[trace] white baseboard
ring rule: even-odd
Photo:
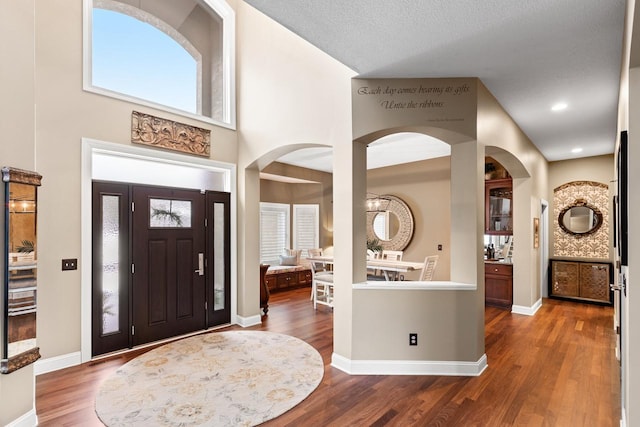
[[[529,307],[525,306],[513,305],[512,308],[512,313],[532,316],[541,308],[542,304],[542,299],[539,299],[533,306]]]
[[[333,352],[331,365],[351,375],[435,375],[458,376],[479,376],[488,367],[486,353],[476,362],[444,361],[391,360],[350,360]]]
[[[263,322],[261,322],[261,317],[260,315],[256,315],[248,317],[244,317],[237,315],[236,318],[236,323],[240,326],[244,327],[248,327],[252,326],[259,325]]]
[[[35,408],[33,408],[29,411],[15,420],[6,425],[6,427],[36,427],[38,424],[38,420]]]
[[[80,351],[45,359],[36,360],[34,368],[34,375],[39,376],[37,375],[43,374],[78,365],[82,363]]]

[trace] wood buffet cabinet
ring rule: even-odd
[[[610,288],[610,284],[612,281],[612,269],[610,263],[602,262],[591,262],[568,260],[557,260],[551,259],[551,270],[549,288],[549,296],[553,298],[578,300],[580,301],[600,303],[609,305],[613,303],[613,294]]]

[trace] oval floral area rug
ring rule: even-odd
[[[257,425],[280,415],[304,400],[319,385],[324,373],[324,364],[321,356],[314,348],[300,339],[276,333],[253,331],[232,331],[198,335],[170,343],[141,355],[122,366],[101,385],[96,396],[96,413],[106,426],[243,426]]]

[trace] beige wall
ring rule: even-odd
[[[368,143],[387,134],[405,131],[418,131],[440,139],[450,144],[475,139],[476,131],[477,86],[478,80],[473,78],[440,79],[354,79],[352,86],[353,120],[353,139]]]
[[[615,179],[615,168],[613,155],[598,156],[553,162],[549,162],[549,192],[548,199],[550,203],[550,211],[551,215],[549,223],[549,236],[550,248],[554,247],[555,240],[554,229],[558,227],[558,218],[553,214],[554,210],[561,210],[565,206],[554,206],[554,190],[564,184],[576,181],[593,181],[604,184],[608,186],[608,197],[606,205],[598,206],[600,210],[607,213],[609,219],[607,223],[608,227],[607,233],[601,233],[606,240],[607,238],[608,253],[600,257],[613,260],[613,215],[612,198],[616,187],[612,185]],[[550,255],[555,255],[551,248]]]
[[[260,201],[291,204],[319,204],[320,227],[319,246],[326,249],[333,246],[333,206],[332,202],[333,190],[332,174],[305,168],[274,162],[264,168],[262,172],[283,176],[311,181],[315,183],[289,183],[260,179]],[[291,221],[293,226],[293,217]]]
[[[372,169],[367,172],[367,191],[377,194],[389,194],[399,197],[406,202],[413,214],[415,226],[413,239],[404,250],[403,259],[411,261],[422,262],[427,255],[440,255],[433,280],[449,280],[450,274],[451,204],[450,192],[451,178],[451,157],[444,157],[394,166]],[[405,278],[409,280],[418,280],[419,272],[405,273]],[[438,244],[443,244],[443,251],[437,251]]]
[[[11,67],[2,67],[3,95],[0,102],[4,118],[0,125],[7,142],[0,146],[3,162],[13,166],[36,170],[43,175],[43,184],[39,191],[39,265],[37,337],[43,359],[80,352],[81,270],[62,272],[59,267],[61,258],[79,258],[79,268],[90,268],[91,259],[82,259],[80,249],[81,163],[81,141],[83,137],[126,145],[130,144],[131,110],[136,110],[212,130],[212,159],[233,163],[237,160],[236,132],[176,115],[82,91],[82,33],[82,2],[61,0],[13,2],[2,0],[2,39],[13,41],[3,44],[2,58],[11,58]],[[33,367],[28,367],[0,380],[3,397],[0,424],[24,414],[33,406]],[[11,384],[11,399],[6,398],[7,384]],[[34,113],[37,104],[37,121]]]
[[[259,195],[253,198],[252,189],[259,188],[258,172],[285,153],[307,146],[351,144],[350,80],[354,72],[243,2],[237,2],[237,86],[239,139],[238,148],[239,217],[238,242],[251,242],[259,232]],[[259,319],[259,271],[256,267],[259,263],[258,245],[240,245],[238,260],[239,293],[238,310],[241,317]]]
[[[40,170],[36,161],[35,126],[35,65],[33,61],[34,49],[35,1],[31,0],[20,1],[0,0],[0,57],[4,59],[0,70],[0,134],[4,140],[0,144],[0,166],[10,166],[30,170]],[[35,408],[33,398],[34,393],[33,364],[7,375],[0,375],[0,425],[5,425]],[[43,226],[39,223],[39,231],[43,232]]]
[[[623,318],[621,327],[624,335],[622,347],[624,360],[624,388],[623,393],[627,415],[627,425],[637,425],[640,421],[640,409],[637,404],[640,398],[640,368],[636,362],[640,356],[640,297],[636,295],[639,279],[635,279],[635,268],[640,265],[640,218],[640,193],[638,189],[640,182],[640,154],[637,148],[640,143],[640,125],[640,68],[631,68],[629,74],[629,115],[628,120],[629,142],[629,225],[628,268],[622,268],[627,280],[627,295],[623,302]],[[638,7],[636,3],[636,12]]]
[[[364,142],[370,142],[385,134],[400,131],[422,131],[452,144],[451,169],[450,247],[451,280],[478,284],[478,291],[465,295],[456,311],[465,313],[457,321],[472,329],[473,340],[467,340],[456,356],[475,361],[484,351],[483,328],[483,267],[481,259],[484,224],[484,155],[491,155],[506,167],[514,178],[514,233],[519,251],[514,254],[514,304],[529,309],[540,299],[540,252],[533,249],[533,217],[539,217],[541,200],[547,197],[547,164],[545,159],[478,79],[359,79],[354,81],[352,92],[354,107],[354,137]],[[354,321],[354,350],[359,357],[370,357],[364,349],[377,347],[356,333]],[[367,298],[359,294],[354,297],[354,312],[366,311],[358,308]],[[393,297],[387,292],[374,292],[376,301]],[[438,92],[443,88],[464,88],[457,92]],[[407,350],[398,349],[394,356],[407,357]],[[399,324],[393,333],[404,335],[403,325]],[[426,88],[428,95],[415,94],[420,93]],[[444,338],[442,334],[436,334],[439,340]],[[374,301],[365,301],[371,306]]]
[[[335,219],[336,233],[342,235],[335,257],[352,261],[336,272],[337,281],[346,283],[364,269],[364,261],[353,259],[357,231],[365,226],[356,209],[365,190],[363,148],[352,149],[351,109],[351,78],[355,73],[273,22],[243,2],[228,1],[237,11],[237,32],[238,132],[177,115],[82,91],[82,2],[65,0],[21,1],[0,0],[0,37],[12,43],[2,43],[2,58],[11,58],[11,67],[0,67],[2,87],[0,128],[6,143],[0,144],[0,156],[7,165],[38,170],[44,177],[39,199],[39,290],[38,341],[45,359],[80,351],[80,271],[60,272],[60,258],[78,257],[81,269],[90,265],[90,260],[80,258],[80,215],[81,139],[85,137],[126,145],[130,144],[130,115],[132,109],[212,129],[212,159],[238,164],[239,216],[239,313],[246,316],[258,313],[258,245],[245,245],[258,230],[259,180],[257,170],[295,147],[318,144],[336,147],[336,179],[340,184],[333,193],[341,216]],[[416,110],[414,125],[450,140],[463,141],[476,134],[476,115],[467,115],[467,109],[478,107],[477,138],[482,145],[502,147],[518,158],[532,179],[523,178],[514,185],[524,188],[521,205],[525,213],[515,226],[524,236],[517,245],[531,247],[530,218],[536,214],[538,199],[548,195],[546,162],[499,108],[488,92],[474,79],[455,80],[457,86],[470,80],[474,96],[466,92],[451,95],[451,103],[466,112],[452,116],[449,124],[422,121],[425,117]],[[33,367],[27,367],[7,376],[0,376],[0,424],[6,424],[33,407]],[[351,292],[337,290],[339,302],[335,314],[336,322],[347,325],[351,320]],[[336,351],[351,358],[352,328],[336,331]],[[530,283],[536,254],[524,252],[522,265],[530,265],[517,278]],[[365,128],[357,128],[356,137],[374,132],[379,125],[372,116],[364,120]],[[524,305],[536,299],[529,288],[516,298]],[[634,95],[639,87],[636,77],[632,86]],[[482,162],[484,152],[472,154]],[[454,121],[461,118],[464,123],[459,129]],[[482,303],[477,298],[469,304],[475,306]],[[632,106],[631,110],[636,116],[639,109]],[[364,345],[360,356],[369,352]],[[440,107],[429,107],[436,114]],[[630,325],[639,323],[632,317]]]
[[[421,132],[438,138],[452,145],[450,197],[450,280],[477,285],[477,290],[460,293],[450,322],[462,326],[466,333],[459,333],[453,339],[435,325],[421,325],[432,339],[428,347],[455,347],[456,351],[448,353],[455,360],[478,361],[484,353],[484,306],[482,249],[484,214],[484,148],[475,142],[476,128],[477,89],[478,79],[356,79],[352,84],[353,120],[354,138],[360,142],[367,143],[387,134],[404,131]],[[353,294],[353,354],[340,354],[347,358],[372,359],[382,356],[397,360],[410,357],[411,349],[404,346],[385,351],[384,346],[394,335],[406,337],[406,320],[420,327],[417,313],[406,313],[407,319],[394,319],[384,310],[381,316],[389,320],[390,325],[382,336],[358,333],[358,321],[355,314],[363,313],[372,307],[382,307],[389,301],[397,301],[396,290],[363,291]],[[429,292],[428,297],[445,305],[448,293]],[[358,242],[363,231],[355,227],[351,231],[353,243]],[[356,206],[362,206],[365,197],[354,190]],[[353,179],[357,184],[363,172],[353,167]],[[338,233],[336,248],[342,235]],[[424,351],[422,356],[430,357]]]
[[[481,82],[478,88],[478,142],[486,147],[486,154],[500,162],[510,173],[513,178],[514,251],[513,263],[514,305],[526,308],[532,308],[541,297],[541,276],[540,271],[541,251],[533,249],[533,219],[541,216],[541,200],[548,200],[548,168],[547,161],[512,119],[502,108],[495,98]]]
[[[80,351],[80,271],[60,271],[60,258],[79,258],[79,266],[90,268],[91,259],[80,258],[80,215],[81,139],[84,137],[126,145],[130,144],[131,113],[133,109],[161,117],[211,129],[211,158],[235,164],[236,158],[236,135],[233,131],[161,111],[87,92],[82,91],[82,2],[55,1],[37,2],[36,25],[36,56],[38,64],[36,76],[38,115],[36,131],[38,171],[43,175],[43,185],[40,193],[39,244],[39,291],[38,338],[43,356],[47,358]]]
[[[615,172],[614,155],[606,155],[559,161],[549,162],[549,193],[547,197],[551,201],[553,197],[553,189],[563,184],[574,181],[595,181],[610,185],[615,178]]]

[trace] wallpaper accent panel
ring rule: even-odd
[[[553,212],[554,241],[553,256],[562,257],[595,258],[610,259],[609,230],[610,213],[609,208],[609,192],[608,185],[592,181],[574,181],[562,185],[554,189]],[[589,235],[575,236],[567,233],[560,228],[558,221],[559,214],[565,207],[573,203],[580,198],[585,199],[590,204],[598,208],[603,213],[603,224],[596,232]]]

